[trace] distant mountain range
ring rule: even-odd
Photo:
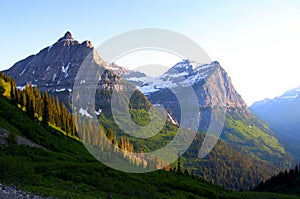
[[[273,99],[267,99],[260,101],[254,103],[250,108],[251,110],[265,121],[269,123],[271,127],[276,131],[276,135],[279,139],[284,145],[287,150],[295,157],[297,161],[300,161],[300,145],[299,147],[300,139],[300,121],[299,123],[300,115],[300,87],[298,87],[287,91],[283,94]]]
[[[228,75],[217,61],[205,65],[197,63],[192,60],[184,60],[178,63],[169,70],[159,77],[155,78],[148,77],[143,73],[126,69],[113,63],[107,63],[100,56],[89,40],[81,43],[73,38],[70,32],[68,32],[54,44],[41,50],[38,54],[30,56],[16,63],[9,69],[3,72],[15,79],[20,89],[29,82],[35,85],[43,92],[48,92],[53,95],[57,96],[66,104],[71,103],[71,98],[76,75],[80,67],[84,60],[90,62],[96,69],[101,71],[102,75],[98,77],[99,82],[97,87],[96,100],[96,110],[101,110],[104,115],[107,122],[112,125],[113,118],[109,117],[110,113],[110,99],[111,93],[114,88],[123,89],[119,84],[120,78],[131,84],[136,86],[140,91],[134,99],[135,103],[134,109],[142,109],[148,111],[151,104],[159,104],[165,107],[169,114],[169,121],[176,125],[181,123],[180,116],[181,116],[180,107],[176,98],[170,90],[175,89],[184,91],[188,87],[193,88],[201,114],[199,131],[206,133],[211,120],[211,108],[215,106],[223,107],[226,111],[226,117],[221,136],[221,138],[233,150],[229,153],[240,153],[244,155],[252,161],[264,165],[276,165],[280,167],[290,166],[290,160],[289,156],[268,127],[251,113],[244,101],[234,88]],[[190,168],[201,168],[206,159],[201,164],[195,154],[195,150],[196,146],[194,146],[194,151],[185,154]],[[234,188],[243,186],[248,188],[252,186],[247,180],[247,176],[243,174],[243,178],[239,179],[237,184],[232,183],[229,187]],[[200,175],[205,174],[208,178],[216,180],[218,184],[222,182],[215,177],[219,174],[209,169],[196,173]],[[231,173],[232,182],[237,181],[232,174],[232,171],[240,169],[238,165],[230,164],[231,168],[226,172]],[[254,178],[262,180],[263,173],[261,168],[253,167],[253,173],[260,174]],[[225,160],[220,157],[214,160],[221,164],[224,162],[229,164],[230,156],[226,156]],[[78,110],[85,110],[84,114],[89,116],[88,107],[78,107]],[[187,104],[190,103],[191,96],[187,95],[183,97]],[[85,84],[87,80],[81,78],[80,83]]]

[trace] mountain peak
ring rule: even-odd
[[[193,69],[193,65],[190,62],[190,60],[186,59],[184,60],[183,60],[180,62],[179,62],[176,64],[168,71],[165,73],[175,73],[188,72],[192,72],[194,68]]]
[[[68,31],[67,31],[64,36],[65,39],[73,39],[72,36],[72,34]]]
[[[67,31],[64,36],[59,39],[58,42],[70,40],[74,40],[73,39],[71,32]]]

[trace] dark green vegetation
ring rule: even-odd
[[[27,84],[23,90],[17,89],[15,81],[11,78],[0,72],[0,85],[2,89],[3,96],[10,100],[11,104],[15,105],[19,107],[25,111],[29,117],[35,120],[39,120],[43,126],[47,128],[51,124],[64,132],[69,136],[74,137],[78,137],[76,130],[74,121],[74,117],[67,109],[64,103],[60,103],[59,99],[52,96],[48,95],[48,93],[41,94],[38,88]]]
[[[290,167],[291,162],[291,158],[288,156],[283,147],[272,133],[268,126],[253,115],[247,116],[240,114],[236,114],[231,111],[227,115],[221,138],[227,142],[233,149],[247,155],[252,156],[265,161],[270,162],[280,168],[286,168]]]
[[[210,196],[214,196],[224,191],[222,188],[210,184],[198,178],[192,179],[191,177],[181,176],[165,171],[159,171],[148,174],[130,174],[119,172],[104,166],[93,158],[85,149],[81,142],[64,135],[56,130],[50,128],[47,130],[40,125],[40,122],[32,120],[27,114],[15,106],[10,104],[1,96],[0,101],[1,110],[0,115],[0,125],[10,131],[12,135],[17,134],[29,138],[34,142],[46,148],[47,150],[25,146],[16,145],[12,136],[8,141],[8,145],[1,145],[0,162],[0,177],[2,182],[15,184],[26,190],[47,195],[51,195],[59,197],[76,198],[104,198],[111,194],[115,198],[130,198],[134,197],[141,198],[157,198],[168,197],[172,198],[176,197],[181,198],[193,197],[192,191],[195,195]]]
[[[270,130],[260,121],[253,117],[248,120],[249,116],[243,116],[234,112],[237,110],[229,110],[226,119],[221,139],[206,158],[200,159],[197,155],[202,144],[205,134],[198,134],[190,147],[183,156],[186,160],[183,165],[185,170],[189,172],[193,171],[194,174],[202,177],[209,181],[222,186],[229,190],[250,190],[261,181],[267,179],[289,165],[291,160],[287,155],[284,150],[275,137],[271,135]],[[129,137],[130,142],[134,147],[134,151],[140,152],[141,151],[146,152],[156,150],[161,148],[170,142],[176,134],[178,130],[177,126],[167,122],[163,129],[153,137],[145,139]],[[150,104],[146,107],[134,105],[137,104],[149,104],[144,95],[138,93],[134,96],[140,95],[131,100],[131,107],[136,107],[136,109],[131,109],[133,119],[139,124],[145,124],[148,120],[147,113],[145,109],[149,109]],[[106,129],[112,129],[118,137],[123,136],[122,131],[114,121],[113,117],[108,114],[102,114],[100,120]],[[104,96],[111,96],[108,90]],[[144,101],[140,103],[136,99],[143,99]],[[174,170],[174,164],[170,168]]]
[[[292,194],[296,194],[300,196],[300,179],[299,166],[297,165],[296,164],[295,169],[286,170],[283,172],[281,172],[277,175],[272,177],[264,182],[262,182],[257,186],[253,189],[256,191],[274,192]]]
[[[198,152],[200,148],[204,135],[198,135],[195,139],[189,150],[184,154],[185,160],[185,167],[193,171],[194,174],[201,176],[205,179],[211,182],[221,184],[227,189],[231,190],[232,189],[236,190],[238,188],[244,190],[251,190],[252,186],[259,183],[262,179],[266,179],[274,173],[278,169],[273,165],[250,156],[247,156],[239,152],[235,151],[229,147],[224,142],[219,140],[215,147],[213,149],[205,158],[201,159],[197,157]]]
[[[106,198],[111,195],[115,198],[257,198],[298,198],[295,196],[290,196],[277,194],[248,192],[234,193],[228,192],[218,186],[213,185],[198,177],[164,171],[162,170],[144,174],[131,174],[117,171],[103,165],[94,159],[86,150],[80,141],[65,135],[59,131],[51,127],[44,128],[41,122],[32,118],[26,113],[16,106],[10,103],[0,95],[0,126],[10,132],[10,136],[7,139],[7,144],[0,146],[0,179],[2,183],[13,184],[25,190],[41,194],[47,196],[51,195],[61,198]],[[19,135],[27,138],[45,148],[37,148],[21,145],[17,145],[15,141],[15,135]]]

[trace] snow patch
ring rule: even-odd
[[[145,78],[138,78],[134,77],[126,79],[128,80],[137,81],[142,81],[143,85],[139,87],[137,87],[140,91],[146,95],[148,95],[161,89],[169,88],[170,89],[180,87],[187,87],[192,86],[196,84],[207,77],[209,74],[210,68],[216,66],[217,62],[213,62],[209,64],[201,64],[196,62],[192,62],[188,60],[182,60],[184,61],[178,63],[173,67],[171,67],[175,70],[177,69],[178,72],[172,72],[172,70],[169,72],[164,73],[163,75],[158,78],[147,79]]]
[[[198,71],[210,68],[216,65],[216,63],[212,63],[211,64],[207,64],[196,66],[198,67],[194,70]]]
[[[55,92],[62,92],[66,90],[67,89],[64,88],[60,89],[56,89]]]
[[[281,98],[286,99],[294,99],[298,97],[298,94],[295,94],[293,95],[284,96]]]
[[[16,88],[19,90],[23,91],[25,88],[25,86],[17,86]]]
[[[124,78],[125,80],[130,81],[140,81],[144,83],[149,82],[154,80],[154,78],[150,77],[132,77],[128,78]]]
[[[100,108],[97,112],[96,110],[95,113],[96,115],[100,115],[102,111]]]
[[[185,76],[189,74],[188,72],[181,72],[183,73],[179,73],[169,74],[167,73],[162,75],[161,78],[167,78],[165,77],[174,78]]]
[[[27,84],[23,86],[16,86],[17,89],[22,91],[26,88],[25,87],[30,85],[30,84]],[[37,87],[37,85],[33,84],[32,85],[31,83],[32,89],[33,87]]]
[[[27,68],[31,63],[31,61],[25,66],[24,70],[18,75],[20,76],[25,72]]]
[[[80,84],[85,84],[86,80],[82,80],[81,79]]]
[[[191,86],[197,83],[207,77],[206,73],[197,73],[195,74],[190,76],[186,79],[183,82],[183,86]]]
[[[55,74],[57,73],[54,73],[52,78],[52,82],[54,82],[57,75]]]
[[[180,69],[188,69],[190,65],[189,64],[189,60],[184,60],[176,64],[173,68],[173,69],[177,69],[175,68]]]
[[[49,52],[52,47],[54,46],[52,45],[50,46],[49,46],[47,51]]]
[[[86,109],[80,108],[79,113],[83,116],[90,117],[88,118],[93,118],[88,112],[87,110],[89,109],[87,107]]]
[[[61,71],[65,74],[64,75],[65,79],[68,75],[68,70],[70,65],[70,61],[65,68],[63,63]]]
[[[178,124],[172,117],[168,112],[168,116],[172,123],[173,124],[178,125]]]

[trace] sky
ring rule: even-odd
[[[142,28],[160,28],[175,31],[184,35],[195,41],[205,50],[212,60],[217,60],[228,73],[236,89],[249,106],[255,101],[277,96],[289,89],[300,86],[300,66],[298,58],[300,54],[300,1],[286,1],[278,0],[266,1],[262,0],[244,1],[235,1],[167,0],[162,1],[154,0],[103,1],[99,0],[91,1],[68,0],[64,1],[40,1],[36,0],[18,1],[4,0],[0,2],[1,7],[0,18],[0,37],[1,49],[0,70],[8,69],[16,62],[32,54],[38,53],[41,49],[54,43],[69,30],[75,39],[81,42],[88,40],[92,41],[93,45],[97,46],[114,36],[127,31]],[[166,56],[164,64],[172,64],[176,59]]]

